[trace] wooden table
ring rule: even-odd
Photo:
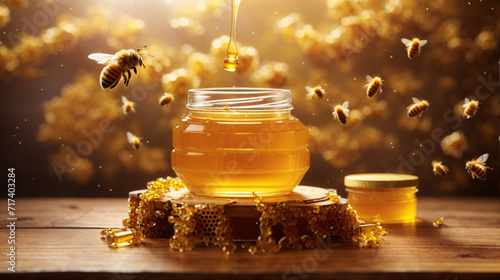
[[[348,242],[323,244],[323,248],[299,251],[284,251],[277,254],[266,254],[252,255],[242,250],[226,258],[218,248],[198,248],[194,251],[181,253],[169,250],[167,239],[147,239],[139,246],[116,249],[108,247],[100,238],[99,231],[106,227],[120,227],[122,218],[127,216],[127,199],[85,198],[18,198],[16,202],[16,273],[9,272],[7,261],[10,246],[7,242],[10,230],[4,226],[0,230],[1,279],[93,279],[126,280],[171,278],[198,279],[202,278],[255,279],[271,278],[276,279],[387,279],[391,278],[420,279],[500,279],[500,198],[419,198],[417,221],[410,224],[384,226],[390,231],[378,249],[359,249]],[[445,217],[446,226],[434,228],[431,221],[441,216]],[[9,217],[3,208],[3,217]]]

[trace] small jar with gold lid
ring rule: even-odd
[[[395,223],[413,222],[416,216],[417,204],[416,194],[418,185],[418,177],[413,175],[384,173],[372,173],[370,174],[355,174],[346,176],[344,182],[348,195],[348,201],[357,212],[361,220],[368,222]]]

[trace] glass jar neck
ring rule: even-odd
[[[262,111],[233,111],[229,110],[223,111],[199,110],[189,110],[189,117],[195,119],[208,119],[231,120],[236,120],[240,121],[249,120],[255,121],[256,120],[266,120],[287,119],[291,117],[291,110]]]
[[[408,193],[414,193],[418,192],[418,191],[417,187],[408,187],[388,188],[358,188],[346,187],[346,191],[352,193],[399,193],[403,194]]]

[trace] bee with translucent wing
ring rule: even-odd
[[[446,175],[449,170],[445,165],[444,166],[440,160],[440,162],[436,161],[432,161],[433,171],[433,172],[435,175],[439,175],[443,176]]]
[[[382,92],[382,84],[383,80],[379,77],[377,76],[373,77],[369,75],[366,75],[366,78],[368,82],[365,86],[366,88],[367,86],[367,97],[370,98],[377,94],[383,93]]]
[[[487,169],[492,169],[486,166],[486,162],[490,154],[486,153],[475,159],[471,160],[466,163],[466,167],[465,167],[468,173],[471,174],[472,178],[477,178],[483,180],[487,179],[486,178],[486,173]]]
[[[415,103],[407,107],[408,111],[407,115],[409,116],[407,117],[413,117],[417,116],[421,117],[422,113],[429,108],[430,105],[428,101],[424,100],[420,100],[414,97],[413,96],[412,101]]]
[[[94,53],[88,56],[90,59],[95,60],[98,64],[102,64],[106,65],[103,69],[100,75],[100,84],[102,89],[113,89],[118,83],[123,76],[124,80],[124,85],[128,86],[131,76],[131,70],[134,70],[134,73],[137,74],[137,66],[142,66],[145,68],[142,57],[140,53],[144,48],[140,49],[129,49],[127,50],[123,49],[114,54]]]
[[[163,106],[166,105],[168,106],[174,99],[174,96],[171,94],[167,94],[169,93],[164,92],[164,95],[161,96],[159,100],[159,105]]]
[[[326,94],[325,90],[319,85],[318,85],[314,87],[306,86],[305,88],[307,92],[307,95],[309,99],[313,99],[317,97],[318,97],[321,102],[322,99]]]
[[[437,228],[444,225],[444,219],[445,218],[441,217],[436,219],[433,221],[433,226]]]
[[[141,142],[141,138],[138,137],[130,132],[127,132],[127,139],[130,144],[136,149],[139,149],[142,144]]]
[[[332,114],[334,117],[334,119],[338,119],[341,124],[346,125],[349,115],[350,110],[348,109],[349,103],[350,102],[346,101],[341,105],[343,106],[337,105],[335,106],[333,111]]]
[[[414,38],[411,40],[402,37],[401,41],[406,47],[408,58],[411,59],[418,55],[420,55],[421,47],[425,45],[429,41],[425,40],[419,40],[418,38]]]
[[[466,97],[465,100],[465,104],[463,104],[464,111],[463,116],[468,119],[476,115],[478,108],[479,103],[478,101],[473,99],[472,100],[468,100],[470,99]]]
[[[123,114],[128,114],[132,112],[134,113],[136,112],[135,107],[135,102],[130,101],[124,96],[122,96],[123,107],[122,105]]]

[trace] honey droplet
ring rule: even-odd
[[[236,70],[238,63],[238,58],[236,53],[228,53],[224,61],[224,63],[223,65],[225,70],[230,72],[234,72]]]

